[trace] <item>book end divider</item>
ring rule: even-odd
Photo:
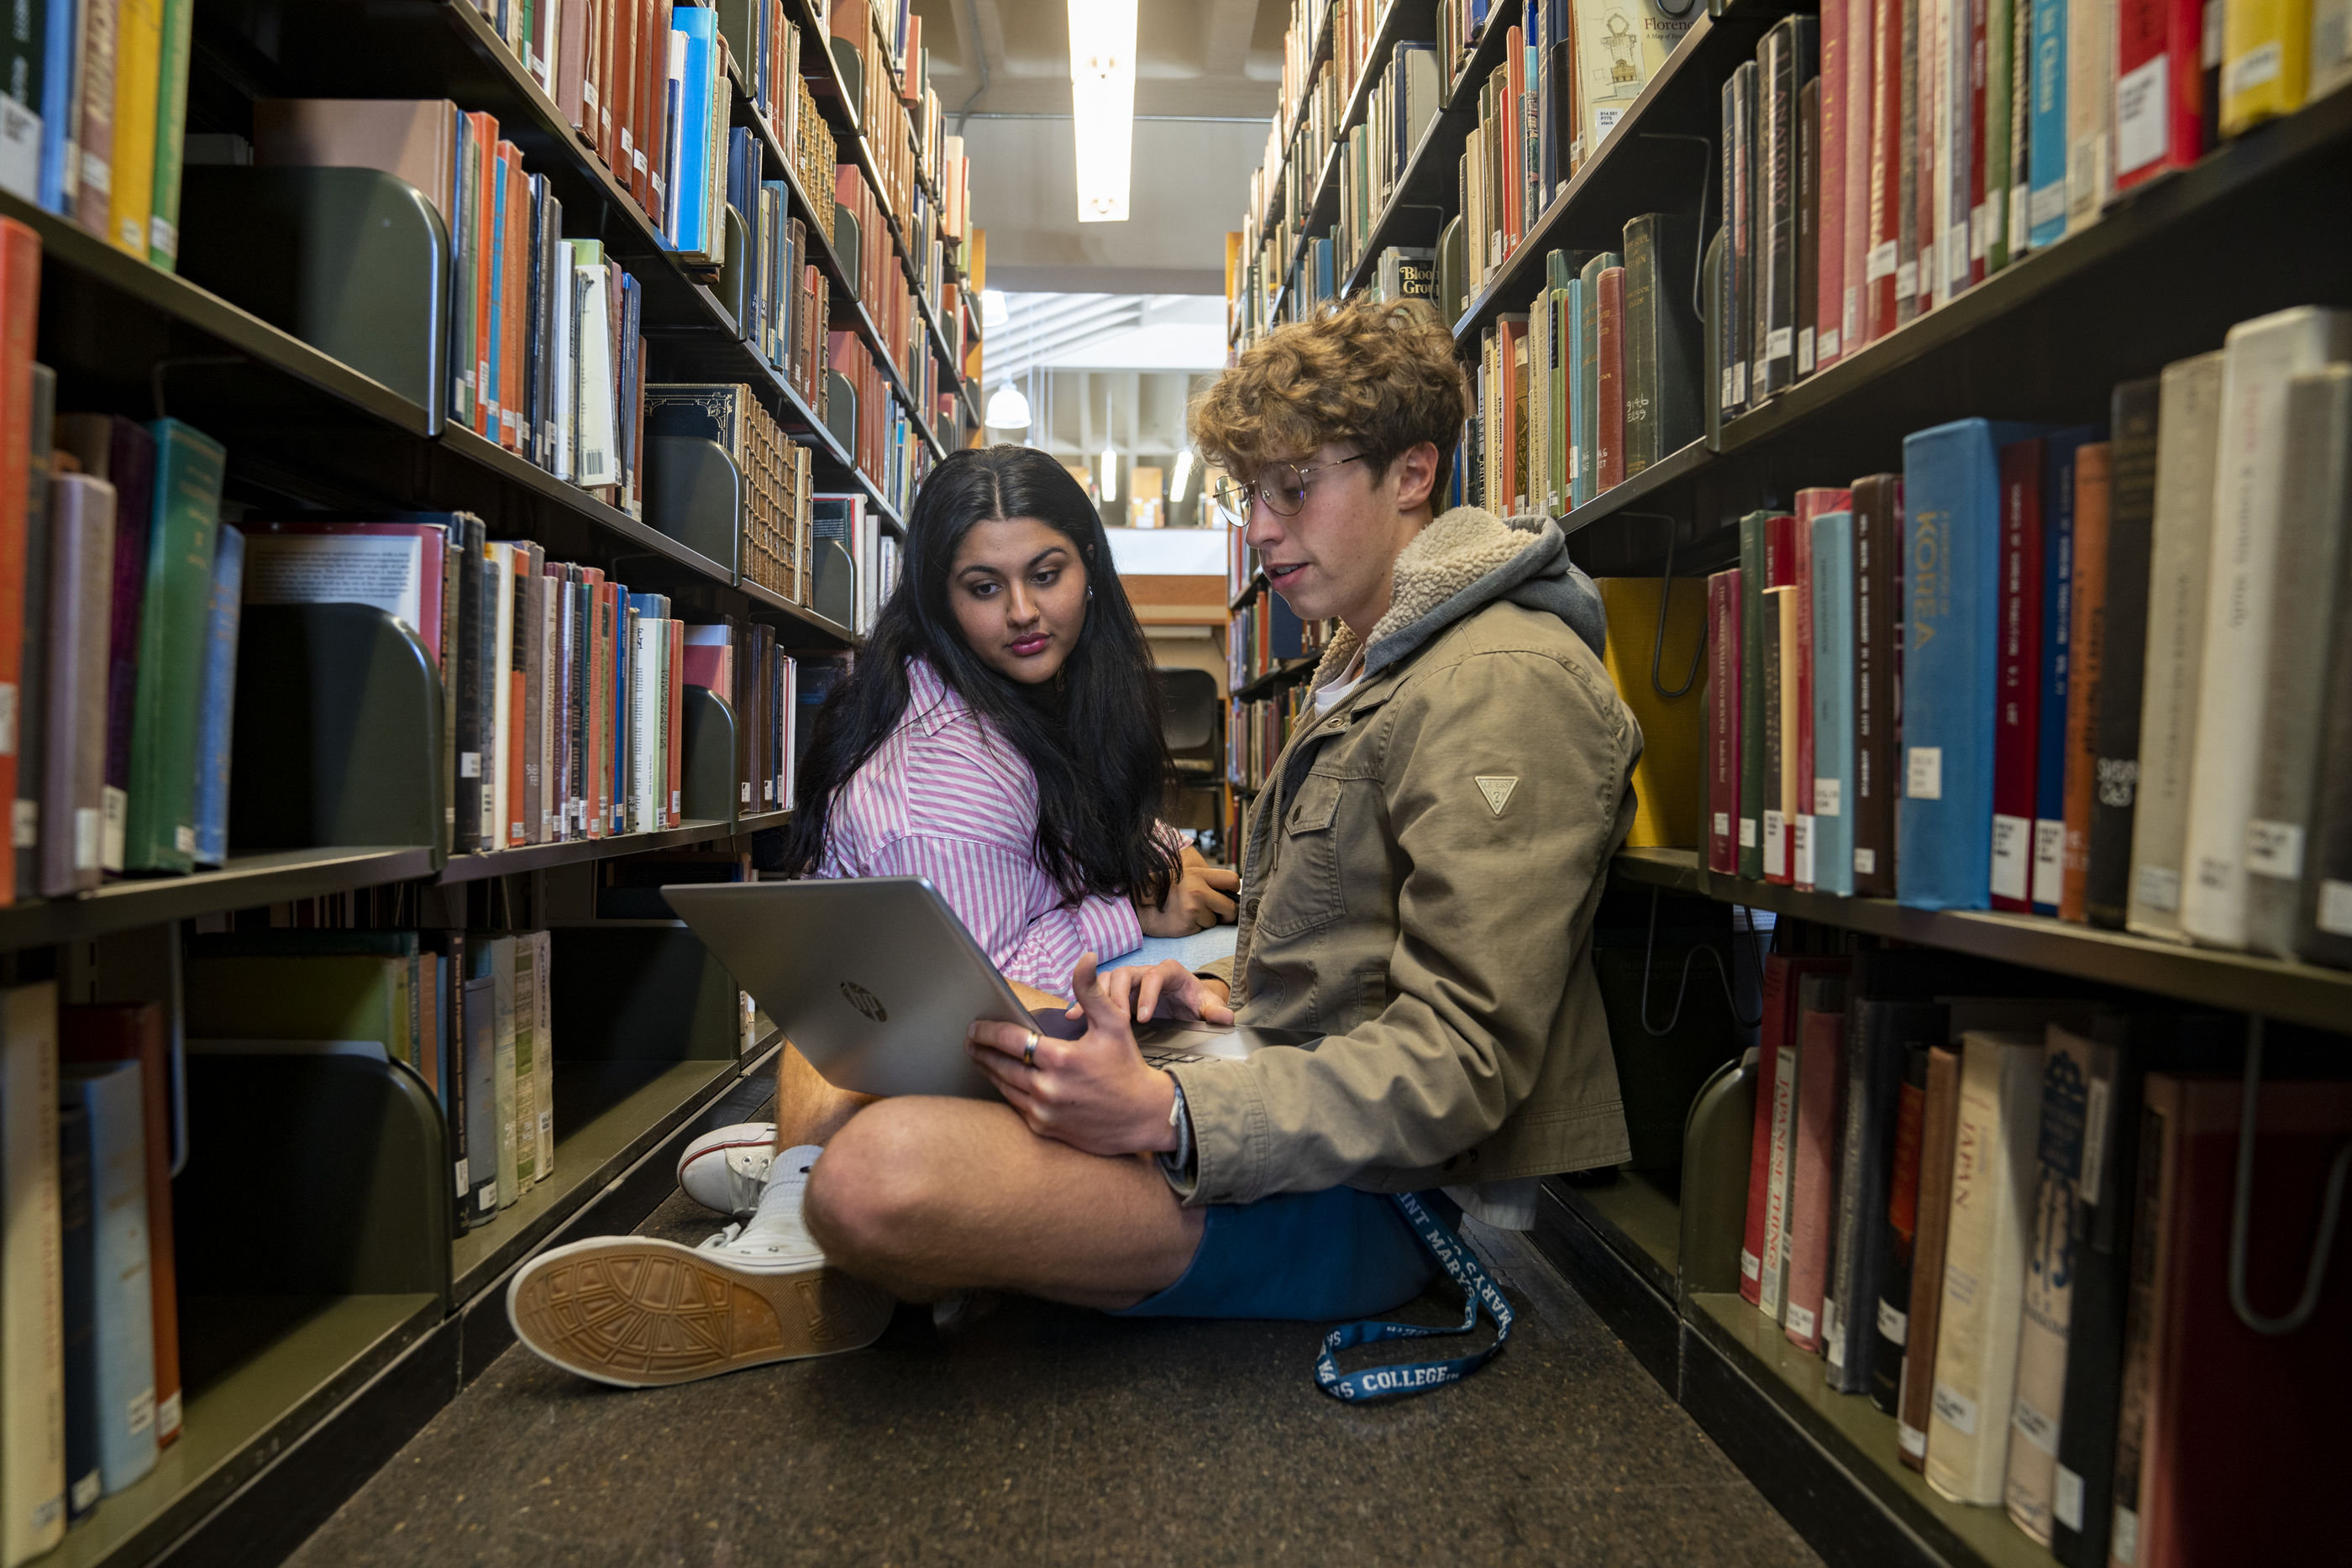
[[[450,246],[443,221],[415,186],[372,169],[191,165],[187,167],[179,267],[181,275],[383,384],[426,411],[428,433],[439,431],[446,410]]]
[[[748,486],[743,476],[720,445],[702,437],[648,434],[646,450],[645,514],[647,525],[732,570],[740,570],[739,541],[742,536]]]
[[[684,689],[680,810],[684,820],[736,822],[740,806],[737,727],[733,712],[726,699],[704,686],[688,685]]]

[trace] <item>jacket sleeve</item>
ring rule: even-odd
[[[1050,908],[1033,917],[1036,868],[1031,857],[1003,845],[942,833],[916,831],[891,838],[875,854],[870,875],[921,875],[930,880],[1004,977],[1055,995],[1068,996],[1072,973],[1081,954],[1091,950],[1104,960],[1134,949],[1142,938],[1134,906],[1123,900],[1099,896]]]
[[[1373,721],[1391,725],[1381,779],[1347,782],[1346,789],[1380,789],[1397,879],[1398,938],[1387,967],[1385,1007],[1367,1023],[1311,1051],[1271,1048],[1243,1062],[1176,1067],[1192,1121],[1199,1159],[1186,1203],[1233,1203],[1343,1184],[1370,1166],[1413,1170],[1438,1166],[1491,1135],[1532,1091],[1591,917],[1590,893],[1615,848],[1638,731],[1602,674],[1538,651],[1485,652],[1406,685]],[[1342,811],[1339,828],[1378,821],[1370,811]]]

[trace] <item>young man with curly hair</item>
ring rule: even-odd
[[[1090,955],[1074,977],[1083,1037],[1063,1040],[997,1022],[975,1024],[966,1049],[1003,1092],[1002,1102],[908,1097],[875,1103],[843,1125],[804,1172],[803,1222],[833,1271],[916,1302],[990,1287],[1135,1314],[1325,1319],[1370,1316],[1412,1298],[1436,1273],[1431,1255],[1389,1194],[1417,1193],[1426,1212],[1527,1228],[1541,1176],[1622,1161],[1629,1141],[1589,944],[1606,866],[1631,827],[1639,730],[1603,669],[1601,602],[1551,520],[1434,508],[1466,411],[1466,385],[1449,335],[1419,303],[1351,306],[1276,330],[1246,351],[1192,411],[1199,449],[1238,482],[1247,536],[1273,587],[1304,619],[1339,621],[1304,716],[1249,814],[1236,955],[1207,974],[1171,965],[1097,976]],[[1320,1043],[1158,1070],[1140,1058],[1132,1024],[1157,1015],[1311,1031]]]

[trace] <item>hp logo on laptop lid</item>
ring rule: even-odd
[[[881,1000],[870,991],[854,982],[845,980],[839,987],[840,995],[859,1013],[876,1024],[887,1022],[888,1014]]]

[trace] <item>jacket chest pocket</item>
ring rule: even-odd
[[[1269,937],[1294,937],[1333,922],[1345,913],[1337,840],[1345,785],[1340,779],[1312,771],[1306,776],[1280,821],[1271,826],[1275,853],[1258,901],[1257,925]]]

